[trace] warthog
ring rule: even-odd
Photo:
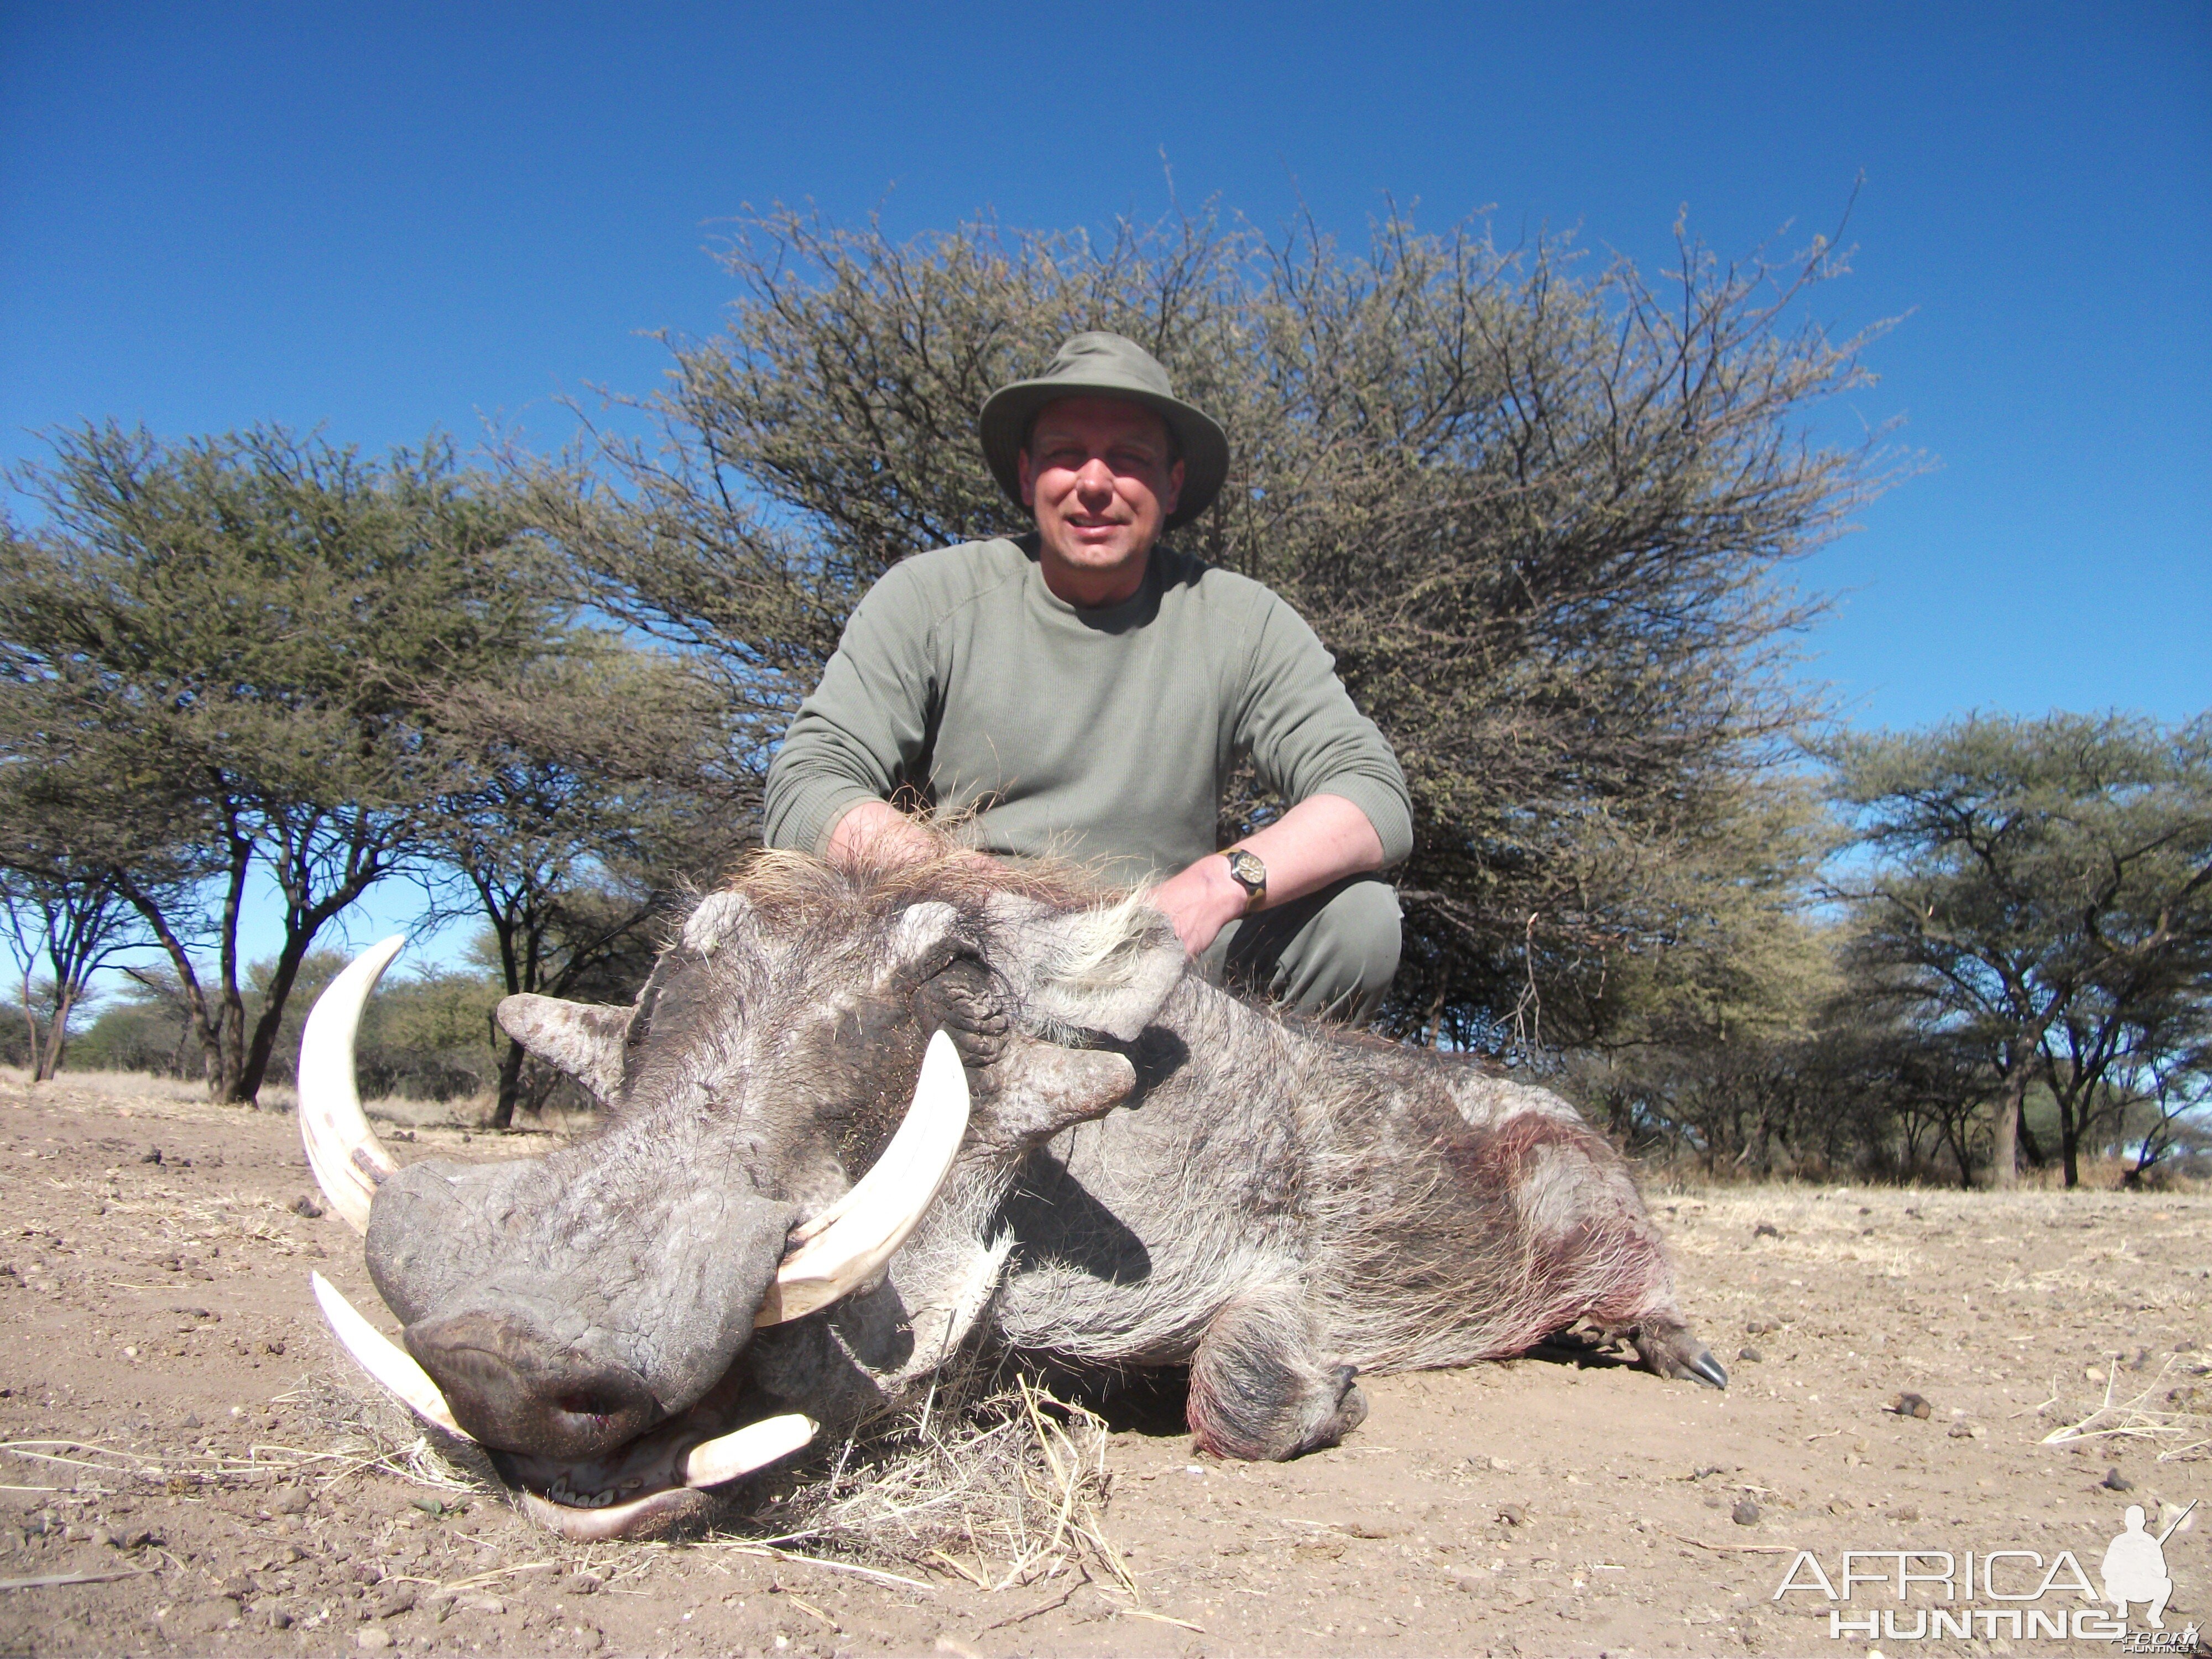
[[[1660,1241],[1618,1156],[1564,1101],[1471,1060],[1402,1047],[1248,1005],[1190,973],[1172,931],[1138,897],[1104,902],[1048,875],[1010,873],[959,859],[865,877],[769,854],[736,886],[700,902],[630,1009],[513,996],[499,1009],[505,1030],[592,1090],[610,1110],[594,1136],[536,1159],[397,1167],[371,1137],[352,1093],[352,1027],[396,939],[359,960],[319,1003],[301,1054],[301,1120],[312,1160],[336,1206],[365,1227],[368,1271],[405,1333],[402,1354],[319,1281],[318,1293],[353,1351],[425,1416],[481,1441],[538,1516],[577,1538],[657,1529],[702,1503],[702,1492],[899,1397],[964,1342],[986,1339],[1075,1368],[1188,1367],[1188,1420],[1199,1444],[1226,1457],[1282,1459],[1338,1441],[1365,1416],[1355,1372],[1460,1364],[1515,1353],[1580,1320],[1629,1340],[1651,1371],[1725,1385],[1723,1372],[1684,1325]]]

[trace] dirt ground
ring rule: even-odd
[[[2194,1498],[2212,1498],[2212,1198],[1763,1187],[1650,1194],[1677,1257],[1686,1310],[1734,1377],[1725,1395],[1565,1352],[1455,1372],[1368,1379],[1371,1416],[1345,1446],[1285,1466],[1224,1465],[1164,1425],[1115,1432],[1104,1528],[1132,1571],[1139,1599],[1086,1569],[987,1592],[990,1560],[879,1577],[816,1560],[771,1559],[729,1537],[667,1545],[562,1546],[485,1489],[461,1490],[402,1437],[365,1441],[349,1419],[374,1415],[308,1298],[311,1267],[380,1313],[344,1224],[289,1207],[311,1187],[291,1119],[65,1082],[35,1089],[0,1081],[0,1653],[1228,1654],[1860,1654],[1872,1644],[1815,1589],[1773,1595],[1804,1549],[1832,1582],[1844,1551],[2070,1551],[2093,1575],[2129,1504],[2143,1504],[2154,1533]],[[2168,1634],[2212,1620],[2212,1558],[2200,1511],[2167,1538]],[[2111,1652],[2113,1644],[2014,1638],[2000,1616],[1967,1641],[1910,1641],[1908,1616],[1882,1650]],[[424,1127],[397,1152],[514,1155],[516,1143]],[[1860,1587],[1845,1618],[1925,1607]]]

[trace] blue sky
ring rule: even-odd
[[[1663,258],[1677,211],[1723,253],[1829,228],[1864,174],[1850,231],[1856,274],[1821,294],[1821,315],[1840,329],[1903,315],[1869,357],[1882,379],[1833,419],[1888,421],[1936,465],[1863,513],[1860,528],[1799,568],[1801,584],[1841,596],[1808,665],[1861,721],[1919,725],[1966,708],[2134,708],[2178,719],[2212,704],[2212,3],[1367,6],[333,5],[0,3],[0,460],[37,456],[40,428],[109,416],[175,435],[276,419],[374,448],[506,418],[550,447],[568,430],[556,397],[594,385],[648,391],[665,359],[644,330],[711,332],[730,289],[704,248],[744,204],[808,201],[847,221],[878,210],[895,233],[927,231],[988,207],[1010,224],[1060,228],[1162,211],[1174,191],[1277,226],[1302,202],[1324,228],[1356,240],[1389,194],[1436,228],[1486,209],[1499,240],[1571,228],[1589,247]]]

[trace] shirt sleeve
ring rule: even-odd
[[[769,770],[763,800],[763,836],[769,847],[824,855],[829,835],[843,815],[860,800],[889,799],[897,775],[916,759],[926,744],[937,686],[931,646],[932,618],[925,596],[903,564],[887,571],[856,606],[814,692],[802,702]]]
[[[1374,723],[1358,711],[1335,672],[1334,659],[1308,624],[1280,598],[1266,591],[1255,623],[1253,653],[1239,711],[1237,746],[1250,755],[1263,782],[1293,805],[1320,793],[1349,799],[1367,817],[1382,846],[1384,868],[1401,863],[1412,851],[1413,832],[1410,795],[1395,752]]]

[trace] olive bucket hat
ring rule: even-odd
[[[1221,427],[1202,411],[1174,398],[1167,372],[1153,356],[1132,340],[1108,331],[1087,331],[1074,335],[1062,345],[1042,375],[1002,386],[982,404],[978,422],[986,463],[1003,491],[1018,505],[1021,500],[1018,459],[1036,413],[1054,401],[1073,396],[1104,396],[1136,403],[1159,415],[1175,438],[1186,472],[1177,509],[1166,519],[1166,528],[1176,528],[1198,518],[1214,500],[1224,482],[1228,466],[1228,441]]]

